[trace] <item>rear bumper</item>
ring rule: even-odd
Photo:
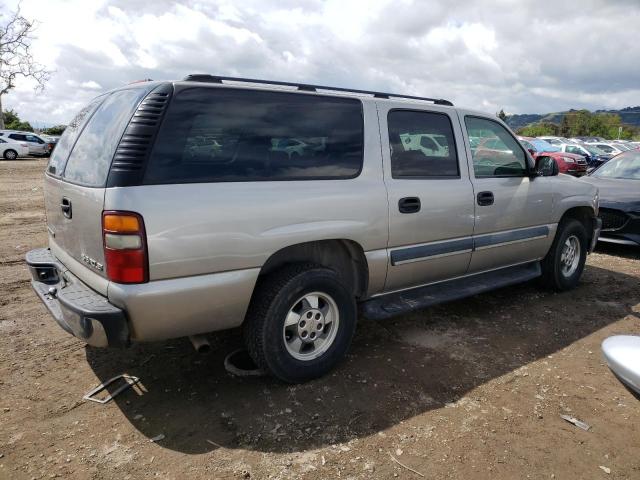
[[[56,321],[64,330],[91,345],[98,347],[127,347],[130,342],[130,337],[128,323],[124,311],[114,306],[103,296],[88,287],[66,269],[48,249],[42,248],[29,251],[26,256],[26,262],[29,267],[32,277],[32,286],[34,290]]]

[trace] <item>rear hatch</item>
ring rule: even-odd
[[[76,116],[66,129],[50,159],[45,176],[45,205],[50,246],[55,256],[75,275],[95,290],[106,296],[108,283],[104,266],[104,255],[102,233],[102,215],[106,183],[114,153],[128,123],[140,102],[154,85],[142,85],[134,88],[118,90],[96,98]]]

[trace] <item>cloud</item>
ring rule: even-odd
[[[640,55],[633,26],[640,22],[640,6],[636,0],[584,0],[579,7],[564,2],[536,0],[495,0],[489,7],[485,1],[437,0],[426,2],[400,0],[256,1],[183,2],[134,0],[72,1],[22,0],[23,14],[39,20],[38,38],[33,47],[38,60],[56,71],[45,92],[36,94],[26,81],[3,99],[5,108],[15,108],[22,117],[36,122],[66,123],[82,105],[99,93],[143,78],[178,79],[189,73],[210,73],[314,83],[448,98],[456,104],[494,112],[501,108],[513,113],[547,112],[575,108],[612,108],[640,104]]]

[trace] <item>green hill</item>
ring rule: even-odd
[[[518,114],[508,115],[506,122],[512,129],[516,130],[534,123],[550,123],[561,124],[563,116],[578,111],[572,108],[571,110],[562,112],[556,112],[544,114]],[[616,114],[620,116],[623,124],[640,127],[640,105],[633,107],[628,107],[618,110],[597,110],[592,113],[599,114]]]

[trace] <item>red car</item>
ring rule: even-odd
[[[585,175],[587,172],[587,160],[581,155],[563,152],[557,147],[541,139],[529,137],[518,137],[523,146],[530,152],[534,159],[542,155],[554,158],[559,168],[560,173],[564,173],[578,177]]]

